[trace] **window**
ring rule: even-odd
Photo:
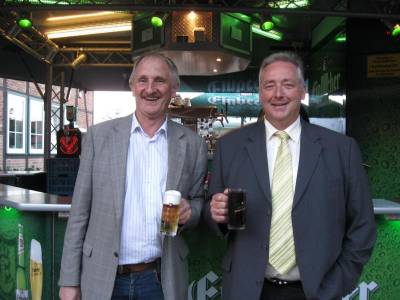
[[[44,105],[42,100],[35,98],[31,98],[30,105],[30,153],[37,154],[43,154],[44,146]]]
[[[8,126],[7,143],[7,153],[26,153],[25,138],[25,129],[26,101],[26,97],[13,93],[8,92],[7,103],[7,122]]]

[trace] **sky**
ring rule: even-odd
[[[94,124],[115,118],[125,116],[133,112],[135,108],[135,102],[131,92],[121,92],[111,91],[113,92],[105,91],[94,91]]]

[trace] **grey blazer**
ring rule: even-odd
[[[131,116],[105,122],[89,128],[85,138],[78,175],[75,186],[70,215],[65,236],[59,283],[60,286],[80,286],[83,300],[94,299],[92,300],[111,299],[117,269],[125,191],[126,165],[132,120]],[[203,183],[207,167],[206,146],[204,140],[191,130],[168,120],[167,136],[168,146],[168,170],[166,188],[179,190],[184,198],[189,199],[192,209],[192,215],[190,219],[179,231],[178,235],[173,238],[169,237],[164,239],[161,262],[161,282],[164,294],[166,300],[187,300],[188,272],[186,258],[189,250],[180,234],[181,231],[194,226],[198,223],[203,205]]]
[[[353,139],[318,126],[302,122],[300,156],[292,214],[292,218],[297,262],[306,298],[312,300],[324,300],[339,299],[354,288],[365,264],[369,258],[376,238],[374,215],[366,174],[361,163],[359,148]],[[258,123],[239,130],[220,139],[214,159],[210,185],[210,194],[221,192],[227,187],[246,188],[248,204],[246,230],[227,233],[228,249],[222,263],[223,274],[222,300],[258,300],[262,290],[268,256],[271,215],[271,196],[266,149],[266,136],[264,123]],[[207,221],[216,229],[222,228],[211,221],[209,205],[206,205],[205,213]]]

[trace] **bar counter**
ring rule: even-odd
[[[28,290],[31,294],[30,279],[30,246],[33,240],[38,241],[42,247],[43,269],[43,288],[42,299],[58,299],[58,288],[57,283],[61,259],[63,242],[68,213],[70,209],[71,197],[63,197],[6,185],[0,184],[0,260],[8,263],[0,266],[0,299],[15,299],[16,287],[16,272],[18,260],[18,242],[19,228],[23,228],[25,273]],[[373,199],[374,211],[376,217],[378,236],[373,255],[365,268],[358,287],[350,294],[342,300],[361,299],[387,300],[394,299],[400,294],[400,273],[396,271],[400,263],[400,204],[395,202],[383,199]],[[213,299],[220,299],[221,272],[220,263],[226,249],[225,242],[210,232],[205,226],[201,225],[195,232],[184,233],[190,249],[189,262],[189,277],[188,300]]]
[[[0,184],[0,300],[16,299],[17,279],[17,268],[23,268],[25,276],[22,280],[20,273],[18,277],[21,282],[18,286],[23,290],[28,291],[29,299],[36,300],[44,299],[49,300],[58,299],[58,289],[57,282],[59,273],[63,242],[68,213],[70,209],[71,197],[59,196],[21,188],[9,185]],[[42,281],[41,298],[32,297],[32,283],[31,256],[42,261]]]

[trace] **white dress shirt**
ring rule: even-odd
[[[126,191],[123,214],[119,261],[119,265],[126,264],[132,264],[153,261],[161,256],[162,246],[162,238],[159,231],[161,218],[163,193],[165,193],[168,163],[167,122],[166,119],[153,137],[149,137],[143,130],[134,113],[132,121],[132,126],[127,160],[126,179]]]
[[[288,141],[292,159],[293,181],[293,191],[295,191],[298,170],[299,162],[300,150],[300,146],[301,126],[300,117],[298,117],[295,122],[288,127],[284,130],[289,136],[290,138]],[[266,134],[266,144],[268,164],[268,168],[270,184],[270,188],[272,187],[273,169],[274,171],[275,162],[280,141],[279,137],[273,135],[278,131],[269,121],[265,120]],[[279,278],[289,280],[299,280],[300,278],[298,267],[296,266],[285,275],[281,275],[267,262],[266,275],[267,278]]]

